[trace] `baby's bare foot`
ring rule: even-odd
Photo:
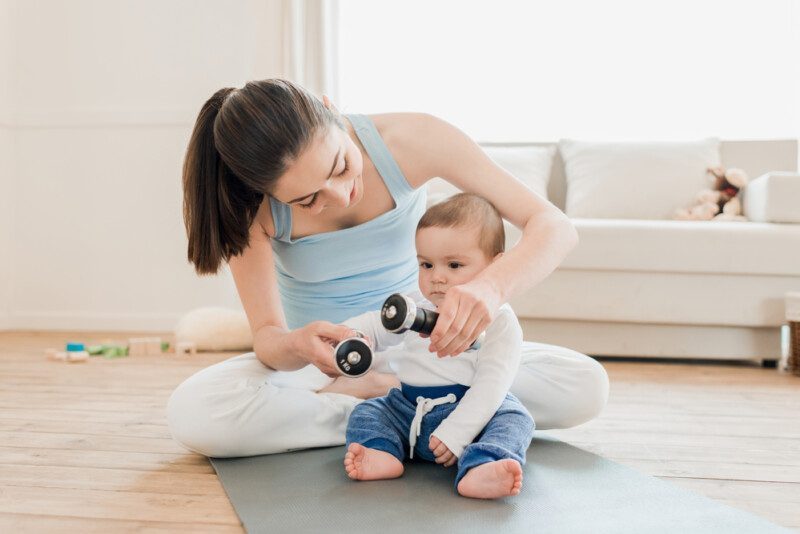
[[[479,465],[469,470],[458,484],[458,491],[462,496],[485,499],[491,499],[508,496],[518,495],[521,489],[523,476],[520,463],[512,459],[504,459]]]
[[[402,463],[392,455],[386,452],[367,448],[357,443],[351,443],[345,456],[344,461],[344,467],[349,477],[356,480],[375,480],[396,478],[402,475],[404,468]]]

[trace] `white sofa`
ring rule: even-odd
[[[654,357],[753,360],[778,360],[781,351],[780,327],[784,322],[784,294],[800,290],[800,224],[777,224],[753,222],[715,222],[602,218],[573,218],[581,242],[557,270],[541,284],[510,301],[524,328],[526,339],[561,345],[595,356]],[[743,168],[752,179],[769,171],[797,171],[797,140],[722,141],[718,149],[723,166]],[[564,164],[560,152],[556,150],[547,191],[549,200],[564,210],[567,193]],[[485,143],[483,147],[555,146],[547,143],[514,144]],[[507,224],[509,247],[519,238],[519,231]],[[602,194],[593,200],[602,204]]]

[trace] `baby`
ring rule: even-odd
[[[367,400],[356,406],[350,417],[346,434],[347,450],[343,464],[349,477],[360,481],[395,478],[403,475],[403,459],[417,457],[449,467],[457,462],[456,489],[463,496],[488,499],[517,495],[522,487],[522,466],[534,429],[533,419],[517,398],[508,392],[517,373],[521,355],[522,334],[520,326],[510,306],[505,303],[487,329],[479,347],[450,358],[439,358],[428,350],[429,340],[412,331],[396,334],[386,331],[380,323],[380,312],[368,312],[343,323],[362,332],[373,341],[376,353],[403,342],[394,365],[402,387],[393,389],[386,396]],[[419,307],[432,309],[441,303],[448,288],[469,282],[503,253],[505,237],[501,215],[489,202],[475,195],[462,193],[429,208],[419,222],[416,234],[416,248],[419,264],[419,294],[410,295]]]

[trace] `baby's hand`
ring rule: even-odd
[[[433,453],[436,458],[435,462],[439,464],[443,464],[443,467],[449,467],[456,463],[457,457],[449,450],[447,446],[434,436],[430,436],[429,448]]]

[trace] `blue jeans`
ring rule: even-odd
[[[355,442],[369,448],[388,452],[402,462],[410,455],[409,438],[410,425],[416,412],[416,397],[439,398],[453,392],[459,401],[469,387],[460,385],[428,387],[418,387],[402,384],[402,389],[392,389],[387,396],[367,400],[356,406],[350,416],[346,433],[346,447]],[[516,397],[509,393],[498,410],[473,442],[465,448],[457,464],[456,486],[469,469],[482,464],[511,457],[524,466],[526,451],[531,442],[535,425],[531,415]],[[414,449],[414,457],[433,462],[435,457],[428,447],[431,434],[439,425],[457,406],[457,402],[437,406],[422,418],[421,431]]]

